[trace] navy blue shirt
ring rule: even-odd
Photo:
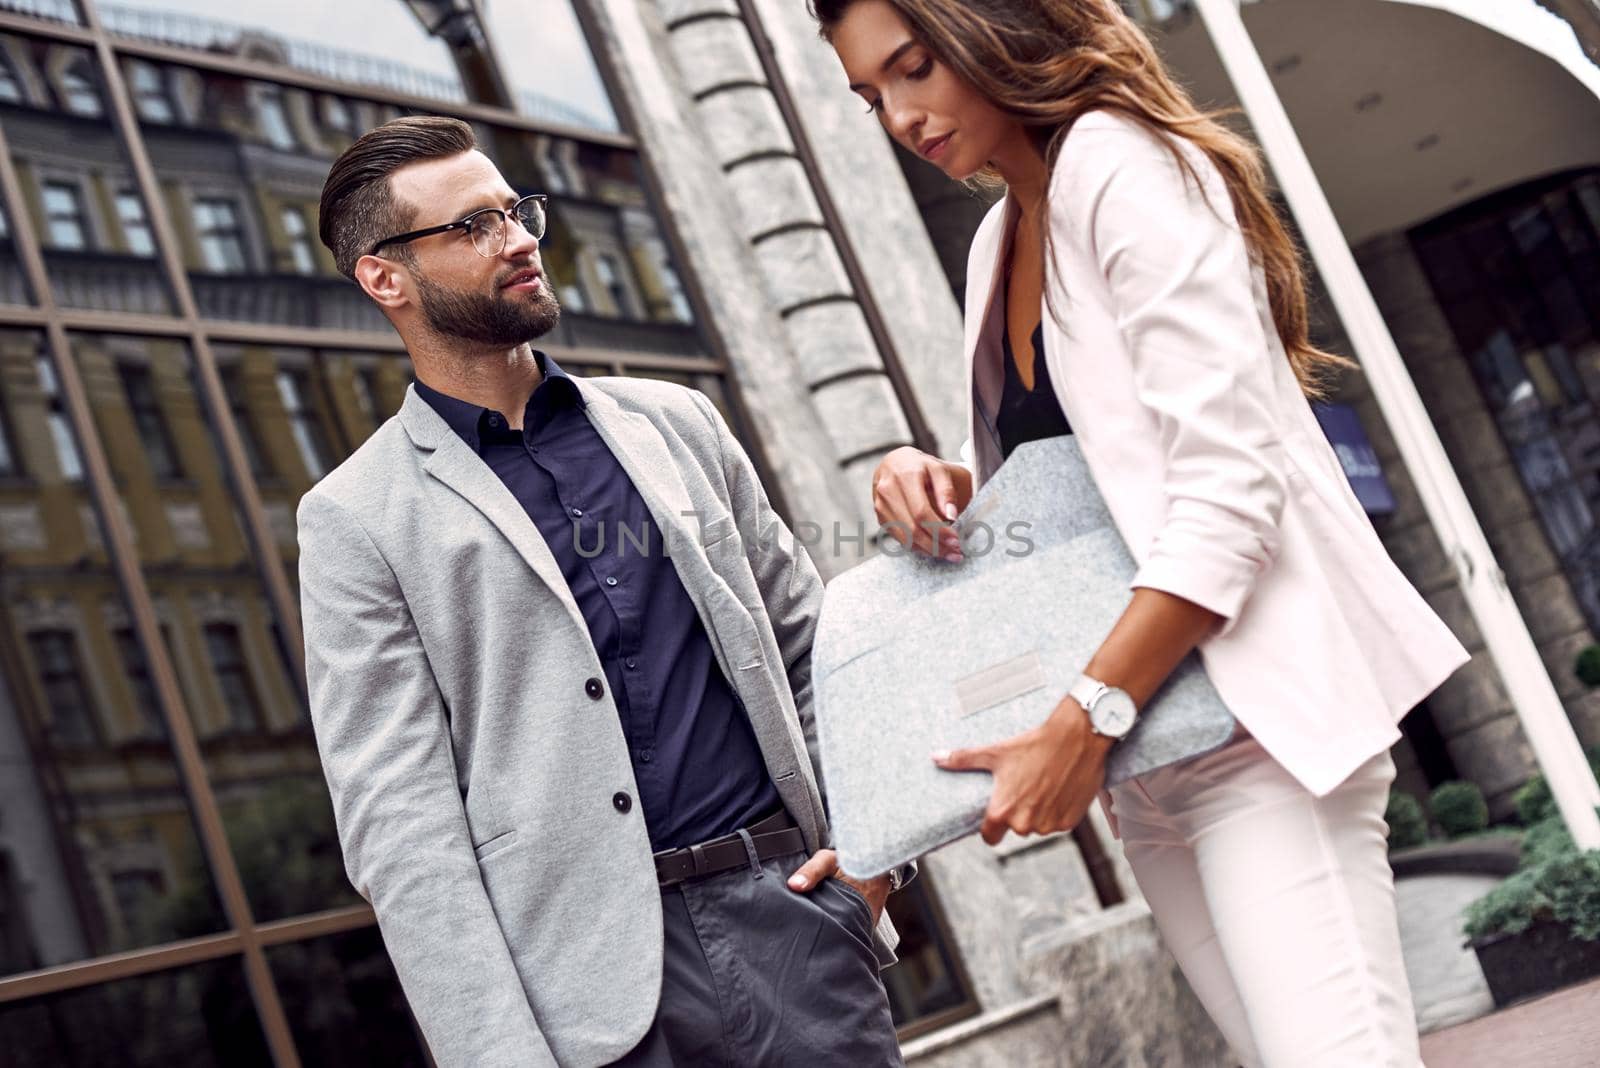
[[[684,847],[732,832],[778,809],[782,803],[763,761],[749,719],[718,663],[695,607],[663,547],[661,532],[628,475],[584,412],[586,405],[575,382],[543,353],[536,354],[545,377],[529,399],[521,431],[511,429],[505,415],[447,396],[417,380],[416,390],[501,479],[540,531],[560,568],[585,621],[622,722],[653,850]],[[501,649],[506,657],[528,656],[529,649]]]

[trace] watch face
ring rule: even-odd
[[[1094,704],[1090,718],[1095,730],[1104,735],[1116,738],[1124,736],[1133,726],[1137,713],[1136,705],[1128,693],[1116,688],[1108,688]]]

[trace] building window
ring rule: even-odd
[[[244,273],[247,269],[243,229],[236,202],[225,198],[200,198],[193,203],[193,215],[204,265],[209,270],[221,273]]]
[[[132,255],[143,257],[153,256],[155,252],[153,235],[143,207],[142,199],[135,190],[123,190],[116,195],[116,208],[126,247]]]
[[[9,57],[3,48],[0,48],[0,103],[10,103],[15,104],[22,103],[24,99],[21,86],[18,80]]]
[[[182,476],[182,470],[159,401],[150,369],[147,365],[119,362],[117,367],[131,416],[141,440],[153,474],[160,479],[175,479]]]
[[[101,740],[92,700],[83,673],[76,640],[72,630],[38,630],[27,635],[44,698],[48,720],[46,735],[51,744],[72,747],[94,746]]]
[[[257,83],[255,97],[260,132],[266,143],[276,148],[288,150],[296,148],[297,144],[290,125],[280,88]]]
[[[70,481],[80,481],[83,477],[82,462],[70,424],[67,418],[53,364],[48,355],[41,354],[36,357],[36,368],[41,391],[46,398],[47,420],[59,466],[63,477]]]
[[[165,736],[165,724],[159,699],[150,675],[148,662],[135,633],[131,628],[120,628],[114,632],[114,639],[127,683],[133,696],[135,708],[143,725],[143,732],[146,737],[160,738]],[[163,638],[167,640],[166,627],[162,626]]]
[[[11,478],[19,476],[21,472],[18,462],[9,423],[9,414],[3,402],[0,402],[0,478]]]
[[[72,183],[51,181],[42,184],[41,193],[45,211],[46,229],[50,245],[58,249],[81,250],[87,246],[87,239],[82,199],[79,188]]]
[[[262,727],[261,705],[249,671],[238,627],[230,623],[214,623],[205,625],[204,636],[209,658],[223,697],[229,727],[236,731],[256,731]]]
[[[313,274],[316,270],[316,263],[310,239],[309,229],[304,212],[297,207],[282,207],[280,218],[288,243],[288,249],[295,271],[301,274]]]
[[[240,372],[237,365],[228,365],[219,369],[222,382],[250,471],[257,478],[271,477],[272,473],[266,462],[255,429],[255,423],[245,399]]]
[[[167,124],[174,122],[176,115],[165,81],[162,69],[150,63],[135,60],[129,62],[130,84],[136,109],[140,117],[149,122]]]
[[[289,418],[292,432],[308,474],[314,481],[321,478],[329,470],[328,459],[332,454],[313,405],[307,399],[310,386],[308,373],[303,370],[280,369],[276,376],[277,387],[286,413]]]
[[[609,254],[601,253],[595,259],[597,277],[610,298],[614,315],[626,318],[634,318],[629,291],[624,281],[623,269],[615,257]]]
[[[101,99],[93,78],[85,69],[91,61],[87,53],[62,71],[60,81],[66,110],[76,115],[98,119],[103,113]]]

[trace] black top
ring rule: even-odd
[[[504,415],[442,394],[417,381],[417,391],[500,478],[534,523],[557,562],[584,619],[622,723],[653,850],[687,846],[737,830],[781,806],[746,713],[721,670],[699,616],[665,549],[660,531],[628,474],[584,412],[586,404],[575,382],[544,354],[537,354],[544,379],[529,398],[521,431],[510,428]],[[569,707],[502,710],[532,716],[581,715],[592,701],[577,697]],[[522,659],[539,656],[535,647],[497,649],[494,655]]]
[[[1069,434],[1072,430],[1055,394],[1044,355],[1042,320],[1032,334],[1034,382],[1032,390],[1025,386],[1018,370],[1009,338],[1009,330],[1002,327],[1004,374],[1004,386],[995,421],[1000,438],[1002,458],[1007,459],[1016,448],[1026,442]]]

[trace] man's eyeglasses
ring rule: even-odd
[[[423,237],[463,229],[471,238],[474,248],[480,256],[492,258],[501,254],[505,246],[508,217],[512,218],[531,236],[537,240],[544,236],[546,227],[545,194],[532,194],[517,200],[509,210],[491,207],[477,210],[457,221],[417,230],[383,239],[372,246],[368,254],[375,254],[386,246],[407,242]]]

